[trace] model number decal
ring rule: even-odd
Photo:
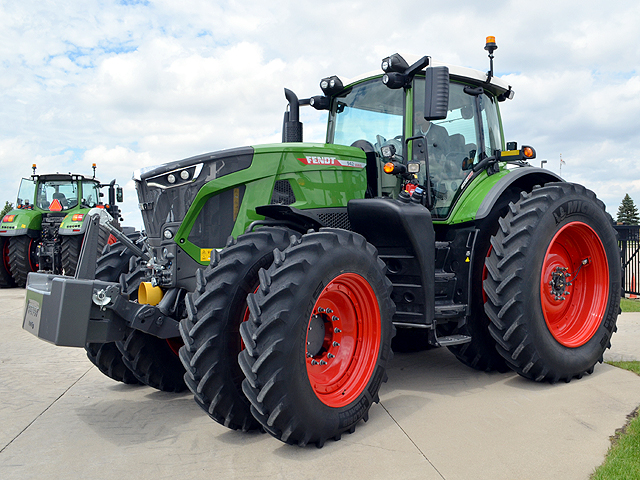
[[[342,160],[335,157],[311,156],[304,156],[306,157],[297,159],[306,165],[315,165],[338,166],[356,168],[363,168],[367,165],[365,163],[347,160]]]
[[[584,202],[576,200],[577,201],[571,201],[564,204],[555,210],[553,214],[557,225],[558,224],[570,215],[581,214],[589,215],[589,209],[588,205]]]

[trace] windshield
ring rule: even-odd
[[[21,207],[25,205],[33,205],[35,196],[36,189],[36,185],[34,181],[30,179],[23,178],[21,181],[16,204],[17,206]]]
[[[396,150],[401,154],[403,126],[404,104],[404,89],[393,90],[386,87],[378,77],[353,86],[336,98],[330,117],[330,123],[328,143],[350,146],[356,141],[365,140],[372,144],[379,154],[381,146],[386,143],[397,143]]]
[[[38,207],[45,210],[56,211],[66,210],[75,207],[78,203],[78,190],[77,183],[70,180],[52,180],[39,183],[38,188],[36,202]]]

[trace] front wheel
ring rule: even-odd
[[[314,443],[321,448],[328,438],[339,439],[343,431],[353,432],[360,419],[367,420],[369,408],[377,401],[380,384],[386,380],[386,365],[391,356],[391,340],[395,330],[391,322],[394,306],[390,298],[392,287],[385,275],[385,264],[378,258],[376,249],[358,234],[338,229],[323,229],[318,233],[307,234],[282,252],[276,251],[273,265],[261,276],[258,291],[247,298],[251,318],[240,326],[245,348],[239,355],[239,362],[245,376],[243,390],[252,405],[251,411],[267,432],[286,443],[304,445]]]
[[[259,429],[260,425],[251,414],[250,404],[242,392],[243,375],[238,364],[238,355],[242,348],[239,330],[241,323],[248,318],[247,295],[254,292],[258,285],[258,273],[261,268],[268,268],[273,261],[275,248],[284,249],[289,245],[291,235],[298,236],[295,232],[283,228],[271,227],[241,235],[219,253],[213,251],[211,265],[198,273],[196,291],[187,295],[187,317],[180,322],[180,330],[185,344],[180,350],[180,358],[185,368],[185,381],[199,406],[208,413],[211,418],[228,428],[246,431]]]
[[[522,376],[539,381],[567,381],[593,371],[594,365],[602,360],[605,349],[609,347],[619,310],[621,283],[621,262],[615,231],[602,203],[596,199],[595,194],[579,185],[555,182],[522,195],[500,222],[500,229],[491,240],[492,250],[486,261],[488,274],[483,286],[487,296],[485,310],[491,321],[490,331],[497,343],[497,349],[511,367]]]

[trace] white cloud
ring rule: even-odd
[[[561,174],[571,181],[580,181],[596,191],[614,215],[625,192],[640,202],[640,172],[635,159],[635,146],[639,143],[640,72],[639,31],[640,5],[615,0],[607,2],[496,1],[489,7],[470,0],[444,3],[432,1],[303,2],[291,0],[279,2],[186,0],[178,3],[166,0],[136,2],[95,1],[46,2],[31,0],[10,0],[0,5],[0,165],[5,173],[0,180],[1,200],[14,201],[19,177],[30,175],[30,165],[36,160],[40,171],[72,170],[89,174],[91,162],[96,161],[100,178],[117,177],[134,212],[136,203],[130,180],[133,169],[227,147],[279,141],[284,101],[283,87],[291,88],[301,96],[319,93],[318,79],[335,73],[347,77],[379,68],[380,58],[396,51],[431,55],[440,60],[484,70],[489,66],[483,46],[485,35],[497,36],[496,72],[512,84],[517,93],[514,100],[501,105],[508,139],[533,145],[551,169],[557,171],[560,153],[567,162]],[[303,110],[306,140],[323,141],[325,119],[319,112]]]

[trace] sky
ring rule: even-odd
[[[226,148],[280,141],[285,100],[282,88],[291,88],[300,98],[320,94],[319,79],[336,74],[347,78],[379,69],[382,58],[396,52],[428,55],[439,61],[487,71],[486,35],[496,36],[495,70],[516,92],[514,99],[501,104],[506,140],[534,146],[538,157],[532,164],[547,160],[545,167],[594,191],[614,217],[626,192],[640,205],[640,164],[637,160],[640,132],[640,3],[621,1],[443,1],[423,0],[309,1],[131,0],[0,0],[0,205],[15,201],[20,178],[30,176],[33,162],[40,173],[69,172],[91,175],[91,163],[97,163],[97,177],[104,182],[114,179],[124,188],[123,224],[142,228],[131,174],[136,169]],[[323,141],[327,114],[307,108],[301,111],[306,141]]]

